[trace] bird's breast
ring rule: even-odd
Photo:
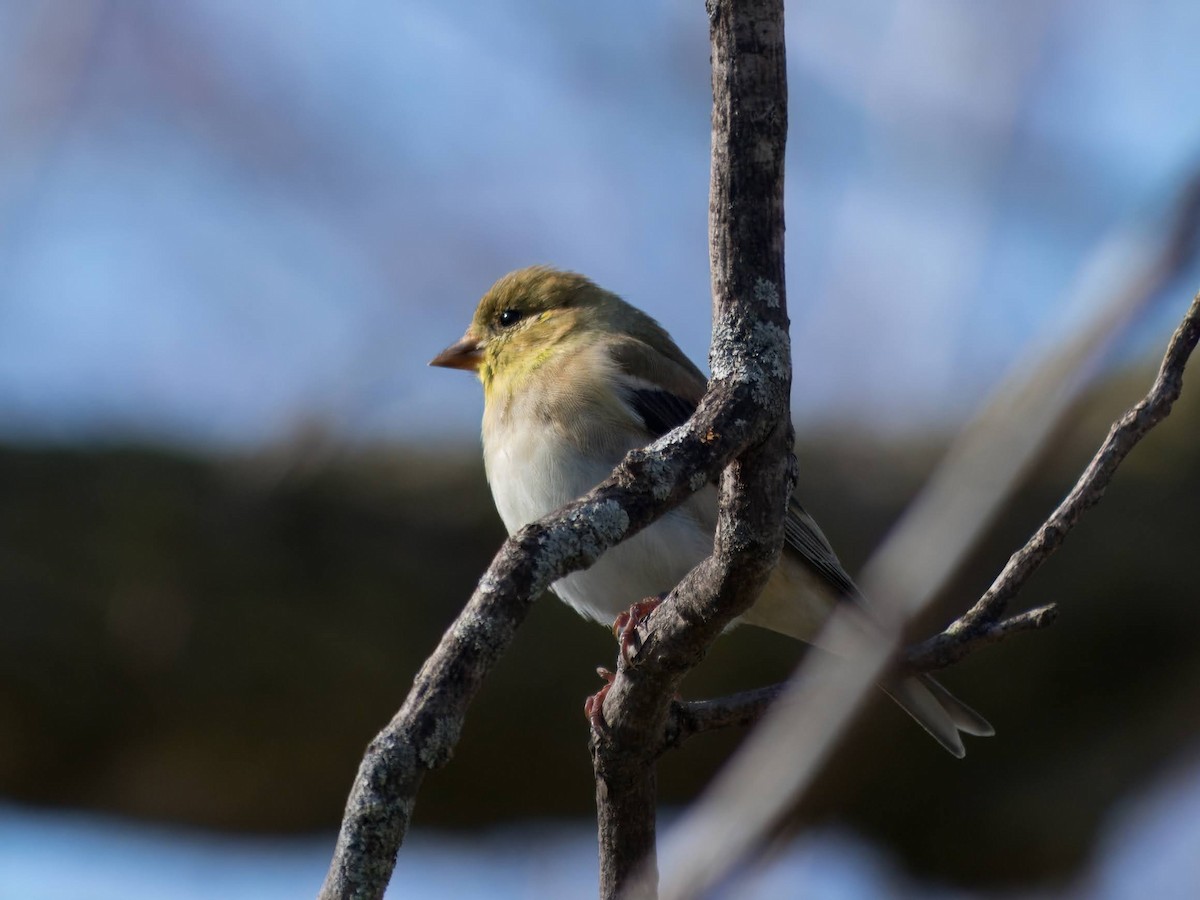
[[[638,445],[636,434],[619,439],[614,432],[612,446],[583,448],[552,422],[528,423],[526,427],[513,427],[514,416],[485,424],[484,455],[486,472],[498,512],[510,534],[588,492],[609,475],[624,453]],[[711,550],[711,529],[707,530],[691,506],[706,501],[715,507],[715,491],[713,497],[695,498],[604,554],[591,568],[565,577],[553,585],[554,591],[581,614],[607,624],[631,604],[670,589]]]
[[[489,436],[484,445],[485,470],[499,514],[510,534],[587,492],[610,473],[612,466],[605,461],[589,459],[572,446],[553,425],[541,424],[525,428],[509,428],[508,432]]]

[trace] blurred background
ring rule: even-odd
[[[473,379],[425,363],[463,332],[478,297],[506,270],[541,261],[582,271],[657,316],[695,360],[705,359],[709,326],[707,228],[709,97],[707,22],[700,2],[362,1],[352,4],[4,0],[0,19],[0,898],[289,897],[315,894],[364,744],[385,723],[504,536],[482,476],[477,433],[483,398]],[[917,490],[957,428],[1029,345],[1073,330],[1128,273],[1133,250],[1161,242],[1165,216],[1200,163],[1200,6],[1188,0],[1013,0],[999,5],[930,0],[798,0],[789,5],[788,279],[802,495],[853,573]],[[1195,601],[1200,391],[1191,383],[1175,413],[1128,460],[1105,499],[1029,586],[1021,604],[1061,603],[1056,627],[979,653],[945,678],[998,727],[957,763],[882,700],[797,815],[797,838],[741,896],[1185,896],[1200,879],[1200,606]],[[426,780],[394,883],[394,896],[593,896],[592,778],[581,705],[616,650],[609,635],[547,598],[472,709],[456,759]],[[926,625],[935,629],[974,598],[1067,489],[1115,416],[1141,395],[1200,274],[1187,266],[1112,353],[1068,429]],[[723,639],[685,687],[692,697],[784,678],[798,659],[794,644],[745,628]],[[725,734],[699,738],[661,763],[663,804],[686,805],[739,739]]]

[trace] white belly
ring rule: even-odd
[[[687,572],[712,552],[712,538],[688,507],[709,498],[696,497],[603,555],[591,568],[566,576],[552,586],[556,594],[583,615],[607,625],[633,603],[672,589]],[[549,429],[529,429],[526,439],[494,441],[485,446],[485,466],[498,511],[509,533],[580,497],[610,474],[613,463],[562,462],[578,456],[560,443],[562,439]]]
[[[684,511],[673,510],[658,521],[606,553],[590,568],[565,577],[554,584],[553,589],[562,599],[583,615],[608,625],[633,603],[656,596],[671,589],[696,565],[712,552],[711,540]]]

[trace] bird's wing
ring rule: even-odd
[[[695,411],[697,405],[665,390],[634,386],[629,386],[622,392],[624,400],[641,420],[647,431],[657,438],[687,421]]]
[[[676,348],[671,357],[632,337],[623,337],[612,342],[608,349],[617,371],[617,390],[623,400],[640,420],[653,440],[687,421],[694,412],[706,388],[706,378]]]
[[[626,340],[614,344],[610,351],[623,377],[618,389],[624,401],[643,423],[647,431],[655,438],[684,423],[694,412],[705,387],[703,375],[684,358],[685,366],[658,353],[640,341]],[[829,542],[815,521],[794,497],[790,499],[784,530],[785,549],[793,552],[840,597],[860,598],[858,589],[839,561]]]
[[[839,596],[859,600],[861,596],[858,589],[839,561],[829,542],[811,515],[807,513],[798,501],[793,496],[790,500],[784,527],[785,548],[795,551],[804,563],[824,580]]]

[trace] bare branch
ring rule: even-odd
[[[426,772],[447,763],[456,744],[469,703],[525,618],[533,598],[562,576],[591,564],[605,550],[640,530],[718,474],[728,458],[763,437],[759,411],[763,384],[759,362],[745,358],[740,369],[732,366],[724,378],[714,378],[693,420],[645,450],[632,451],[608,479],[580,500],[522,529],[504,544],[461,613],[415,678],[414,685],[397,715],[370,744],[353,785],[322,898],[382,898],[407,828],[417,791]],[[733,359],[744,348],[732,342],[727,349]]]
[[[582,499],[523,529],[502,547],[465,608],[419,673],[401,710],[369,746],[352,789],[322,898],[382,898],[425,772],[444,764],[453,753],[469,703],[527,615],[531,599],[559,578],[590,564],[608,549],[643,528],[721,473],[721,512],[713,556],[694,570],[652,617],[636,666],[621,666],[603,709],[609,728],[594,738],[603,853],[612,862],[602,883],[606,897],[631,884],[634,860],[653,846],[653,756],[660,749],[674,687],[731,619],[749,607],[777,561],[782,534],[782,504],[793,473],[787,406],[791,379],[782,248],[782,176],[786,102],[783,69],[782,9],[779,0],[710,0],[714,71],[714,152],[711,218],[714,309],[712,380],[700,406],[690,422],[645,450],[631,452],[608,479]],[[884,666],[894,647],[881,646],[844,686],[857,693],[843,711],[847,719],[873,677],[871,665]],[[845,722],[835,718],[823,745],[807,753],[811,771]],[[631,834],[619,821],[621,809],[641,811]],[[715,721],[718,713],[697,711],[697,722]],[[922,592],[903,587],[893,593],[905,599]],[[812,727],[820,732],[827,715],[814,717]],[[653,878],[640,884],[652,891]]]
[[[764,389],[771,383],[759,360],[735,355],[755,348],[729,342],[727,372],[715,378],[692,421],[645,450],[631,452],[608,479],[582,499],[525,528],[505,543],[465,608],[419,673],[401,710],[369,746],[351,792],[331,867],[321,897],[381,897],[409,823],[413,803],[425,772],[445,764],[454,749],[470,701],[524,619],[532,599],[564,574],[587,566],[609,547],[640,530],[695,489],[716,477],[728,458],[753,441],[763,441],[760,410],[763,393],[785,406],[786,388]]]
[[[1048,627],[1056,621],[1058,614],[1057,604],[1047,604],[997,622],[981,622],[967,631],[959,631],[958,627],[962,620],[958,620],[942,632],[907,650],[903,662],[904,668],[915,673],[933,671],[953,665],[975,651],[985,646],[996,643],[1012,635]]]
[[[1068,495],[1023,548],[1015,552],[988,590],[972,608],[947,631],[950,639],[969,640],[973,630],[994,622],[1002,615],[1007,604],[1028,579],[1065,540],[1067,535],[1087,510],[1099,502],[1120,463],[1149,430],[1166,417],[1181,393],[1184,365],[1200,337],[1200,294],[1197,294],[1184,318],[1172,337],[1155,381],[1146,396],[1113,425],[1107,437]]]
[[[780,683],[715,699],[699,701],[680,701],[672,704],[671,713],[662,747],[663,751],[680,745],[689,738],[697,734],[716,729],[749,725],[758,721],[767,710],[785,691],[786,683]]]
[[[600,897],[653,896],[655,887],[654,763],[660,751],[671,699],[680,680],[701,658],[726,624],[752,604],[779,560],[786,503],[795,477],[789,409],[791,365],[784,285],[783,224],[783,172],[786,131],[786,77],[782,0],[709,0],[713,91],[710,241],[713,293],[713,335],[710,363],[715,379],[733,377],[749,357],[761,370],[754,378],[761,404],[755,415],[770,434],[741,453],[721,475],[720,510],[712,556],[691,572],[650,618],[635,665],[621,664],[602,708],[607,727],[593,736],[593,759],[596,778],[601,872]]]

